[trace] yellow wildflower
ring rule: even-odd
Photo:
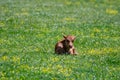
[[[55,62],[59,61],[59,58],[56,57],[51,59],[52,62]]]
[[[58,80],[56,78],[52,78],[52,80]]]
[[[6,25],[2,22],[0,22],[0,27],[2,27]]]
[[[113,9],[106,9],[106,13],[115,15],[118,14],[118,11]]]
[[[65,18],[62,20],[67,21],[75,21],[77,19],[73,18]]]
[[[80,1],[78,1],[74,3],[77,5],[80,5]]]
[[[30,15],[29,14],[28,12],[22,12],[21,15],[26,16]]]
[[[29,69],[31,69],[28,65],[24,64],[25,65],[21,65],[20,68],[28,70]]]
[[[73,3],[70,1],[65,1],[66,6],[67,5],[71,5]]]
[[[20,63],[20,58],[16,56],[13,56],[12,59],[13,62],[16,63]]]
[[[118,52],[119,48],[102,48],[100,49],[92,49],[88,50],[88,53],[91,54],[103,54],[113,52]]]
[[[1,72],[0,71],[0,76],[3,77],[5,76],[5,73]]]
[[[72,71],[70,68],[66,68],[60,65],[58,65],[56,66],[58,70],[58,75],[59,73],[65,75],[63,76],[67,76],[66,77],[71,75]]]
[[[8,56],[4,56],[3,55],[2,60],[7,61],[8,60]]]
[[[51,73],[51,69],[49,68],[42,68],[42,72],[45,73]]]
[[[33,49],[36,51],[37,51],[41,50],[38,48]]]
[[[98,32],[99,34],[100,30],[98,28],[94,28],[93,30],[94,32]]]
[[[95,37],[94,33],[91,33],[90,35],[93,39]]]
[[[61,65],[57,65],[56,68],[61,69],[63,67]]]

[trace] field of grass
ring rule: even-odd
[[[120,0],[0,0],[0,80],[120,80]],[[54,47],[57,41],[63,39],[62,34],[69,34],[77,36],[74,44],[79,55],[75,56],[71,55],[56,55],[54,52]]]

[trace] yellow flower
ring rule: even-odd
[[[0,22],[0,27],[2,27],[6,25],[2,22]]]
[[[7,61],[8,60],[8,56],[4,56],[3,55],[2,60]]]
[[[90,35],[93,39],[95,37],[94,34],[95,33],[91,33]]]
[[[41,50],[38,48],[33,49],[36,51],[37,51]]]
[[[106,13],[115,15],[118,14],[118,11],[113,9],[106,9]]]
[[[38,38],[44,36],[43,34],[39,34],[35,36],[38,37]]]
[[[59,58],[56,57],[51,59],[52,62],[55,62],[59,61]]]
[[[62,74],[67,77],[68,76],[70,76],[72,72],[73,71],[69,68],[64,67],[60,65],[57,65],[56,67],[58,71],[58,74]]]
[[[52,78],[52,80],[58,80],[56,78]]]
[[[98,32],[99,34],[100,30],[98,28],[94,28],[93,30],[94,32]]]
[[[76,21],[76,19],[74,18],[64,18],[63,21]]]
[[[105,32],[108,32],[109,31],[107,27],[106,29],[102,30]]]
[[[88,52],[93,53],[95,53],[95,51],[96,50],[92,49]]]
[[[65,1],[66,6],[67,5],[71,5],[73,3],[70,1]]]
[[[80,1],[78,1],[74,3],[77,5],[80,5]]]
[[[0,39],[0,44],[3,44],[5,40],[4,39]]]
[[[20,68],[28,70],[29,69],[31,69],[28,65],[24,64],[25,65],[21,65]]]
[[[63,67],[61,65],[57,65],[56,68],[61,69]]]
[[[26,16],[30,15],[29,14],[28,12],[22,12],[21,15]]]
[[[88,53],[91,54],[103,54],[113,52],[118,52],[118,51],[120,48],[119,47],[117,48],[106,48],[96,49],[92,49],[88,50]]]
[[[3,77],[5,76],[5,73],[1,72],[0,71],[0,76]]]
[[[42,68],[42,72],[45,73],[51,73],[52,70],[49,68]]]
[[[13,56],[12,59],[13,62],[16,63],[20,63],[20,58],[16,56]]]

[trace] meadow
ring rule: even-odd
[[[120,80],[120,0],[0,0],[0,80]],[[75,56],[71,55],[58,55],[54,53],[54,47],[57,41],[61,40],[63,38],[63,34],[76,36],[76,39],[74,43],[76,49],[79,54]]]

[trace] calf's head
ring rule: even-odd
[[[63,36],[65,40],[65,44],[64,45],[68,48],[72,48],[73,47],[73,43],[75,39],[75,36],[67,35],[69,36]]]

